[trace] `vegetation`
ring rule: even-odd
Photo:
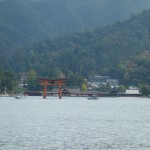
[[[15,75],[8,71],[0,71],[0,92],[1,94],[5,94],[6,91],[9,94],[14,93],[21,93],[27,91],[31,91],[42,90],[42,87],[39,86],[37,79],[37,73],[33,70],[29,70],[27,73],[27,84],[24,85],[24,88],[19,87],[16,79]],[[79,76],[77,75],[72,74],[68,76],[68,81],[67,85],[77,86],[81,86],[80,87],[82,91],[86,91],[87,89],[87,84],[85,80]],[[107,85],[102,85],[99,90],[102,92],[107,92],[105,91],[112,93],[123,93],[125,92],[125,88],[124,85],[120,85],[118,88],[114,88],[113,91],[108,83]],[[144,84],[143,84],[139,86],[140,92],[143,96],[149,96],[150,94],[150,85]]]
[[[48,39],[42,42],[36,43],[33,46],[25,48],[19,50],[12,56],[9,64],[11,68],[13,68],[15,72],[25,72],[31,69],[36,70],[37,73],[43,76],[53,76],[57,77],[59,76],[64,77],[62,76],[68,77],[72,84],[78,82],[75,78],[78,76],[83,77],[88,79],[94,75],[107,75],[113,78],[119,79],[120,84],[127,85],[139,85],[144,83],[150,84],[150,76],[149,78],[150,70],[149,66],[150,58],[150,29],[149,27],[150,23],[149,18],[150,14],[150,10],[146,10],[141,14],[134,15],[130,19],[123,22],[119,22],[113,25],[101,28],[94,30],[87,30],[83,32],[79,32],[65,35],[55,39]]]
[[[27,73],[27,90],[32,91],[37,90],[38,83],[37,78],[37,73],[33,70],[29,70]]]
[[[0,69],[0,93],[3,94],[7,94],[4,92],[10,93],[14,93],[17,89],[17,84],[16,79],[13,73],[9,71],[1,71]]]
[[[106,75],[119,80],[120,84],[125,86],[134,85],[138,86],[141,85],[150,85],[150,30],[149,25],[150,27],[150,10],[146,10],[142,13],[133,15],[130,19],[100,28],[82,31],[68,34],[55,38],[56,39],[48,38],[44,41],[36,42],[36,41],[46,37],[52,34],[51,30],[59,33],[63,33],[59,30],[70,31],[77,30],[77,25],[81,30],[82,26],[82,20],[92,28],[90,18],[86,19],[86,14],[79,18],[74,16],[74,21],[67,26],[61,23],[59,25],[55,23],[62,18],[72,18],[74,13],[72,7],[76,10],[78,6],[75,6],[73,0],[68,2],[64,0],[65,4],[61,1],[36,1],[6,0],[4,1],[0,1],[0,11],[3,16],[0,15],[0,25],[1,29],[0,34],[0,64],[3,70],[5,68],[15,73],[28,72],[28,85],[27,89],[34,90],[37,83],[36,79],[37,74],[41,76],[58,77],[68,77],[68,85],[75,85],[80,86],[82,90],[86,90],[84,78],[90,79],[89,78],[94,75]],[[92,7],[101,5],[95,0],[87,3],[85,8],[80,8],[80,11],[89,8],[89,4],[93,3]],[[48,16],[48,14],[53,15],[56,10],[60,10],[59,18]],[[53,7],[59,3],[63,4],[57,9],[49,9],[50,4],[54,4]],[[63,15],[66,7],[71,11],[70,16]],[[100,20],[97,12],[95,16],[96,20]],[[55,29],[51,27],[53,22],[55,25]],[[93,18],[93,15],[90,14],[87,16]],[[112,2],[105,0],[105,2],[110,2],[113,6]],[[50,20],[46,18],[52,18],[55,20]],[[11,87],[7,87],[11,92]],[[105,88],[110,89],[109,85]],[[28,45],[34,42],[34,45]],[[148,0],[146,4],[150,4]],[[7,8],[11,8],[8,12]],[[47,23],[43,21],[47,19]],[[123,91],[123,87],[119,89]],[[64,30],[65,26],[66,30]],[[22,46],[26,45],[26,47]]]
[[[144,0],[144,2],[140,0],[127,0],[123,1],[117,0],[113,1],[107,0],[86,0],[86,2],[79,0],[19,0],[2,0],[0,3],[0,49],[2,57],[0,59],[3,63],[5,61],[6,66],[9,65],[9,61],[3,57],[4,56],[7,57],[12,54],[15,50],[21,48],[19,47],[27,46],[33,43],[44,39],[48,37],[55,37],[65,33],[81,30],[87,28],[93,28],[102,26],[116,21],[117,20],[121,20],[128,17],[132,13],[138,12],[144,9],[149,8],[150,4],[150,0]]]
[[[140,88],[140,93],[144,96],[150,96],[150,86],[146,85],[141,85]]]

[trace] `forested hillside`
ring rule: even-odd
[[[44,39],[48,37],[55,37],[62,34],[73,31],[77,31],[88,28],[93,28],[102,26],[116,21],[117,20],[122,20],[130,16],[131,13],[139,12],[144,9],[150,7],[150,0],[112,0],[114,1],[106,0],[2,0],[0,3],[0,51],[5,57],[12,54],[15,50],[21,47],[29,45],[34,42]]]
[[[134,15],[129,19],[125,21],[101,28],[93,30],[88,30],[65,35],[55,39],[56,40],[49,39],[35,44],[31,47],[21,49],[16,52],[10,60],[9,67],[14,69],[17,72],[28,71],[26,70],[32,69],[36,71],[41,75],[47,75],[54,76],[61,75],[70,73],[79,74],[83,76],[88,78],[92,75],[108,75],[115,78],[118,78],[121,83],[128,84],[140,84],[146,82],[150,82],[150,42],[150,10],[147,10],[140,14]]]

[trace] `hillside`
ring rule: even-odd
[[[82,0],[84,1],[78,0],[2,0],[0,3],[0,51],[5,57],[13,53],[17,49],[21,47],[30,45],[30,44],[47,38],[48,37],[55,37],[65,33],[82,30],[88,28],[90,29],[112,23],[118,20],[122,20],[130,16],[132,13],[139,12],[142,10],[150,7],[150,1],[148,0],[140,1],[142,0],[113,0],[113,2],[109,0]]]
[[[144,57],[142,57],[140,62],[139,56],[145,56],[145,50],[149,54],[150,46],[150,19],[149,21],[150,14],[150,10],[147,10],[140,14],[134,15],[129,19],[125,21],[101,28],[93,30],[87,30],[83,32],[78,32],[62,36],[54,40],[50,39],[35,44],[31,47],[25,48],[20,50],[16,52],[10,61],[9,67],[12,68],[17,72],[28,71],[29,69],[33,69],[42,75],[47,75],[56,72],[67,74],[69,72],[76,73],[88,78],[92,75],[100,74],[101,75],[109,75],[112,77],[117,78],[123,83],[133,83],[133,77],[137,84],[144,82],[149,81],[149,77],[150,71],[148,67],[150,61],[148,56],[144,61]],[[128,65],[132,60],[132,58],[139,58],[134,60],[133,64],[137,64],[137,70],[131,67],[129,69]],[[143,70],[141,68],[143,62],[147,64]],[[138,65],[139,62],[141,65]],[[143,71],[146,70],[146,72]]]

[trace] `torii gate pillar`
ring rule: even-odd
[[[60,86],[59,89],[58,94],[60,100],[62,97],[62,88]]]

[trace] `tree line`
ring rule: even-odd
[[[27,80],[24,82],[22,87],[18,84],[20,84],[20,82],[16,75],[13,73],[9,71],[4,71],[0,70],[0,95],[7,94],[5,93],[6,91],[8,95],[9,94],[23,93],[27,91],[42,91],[43,89],[44,88],[39,85],[38,76],[38,75],[34,70],[30,70],[26,73],[27,77]],[[77,86],[81,89],[79,90],[86,91],[87,89],[87,80],[85,80],[85,78],[77,74],[73,74],[72,72],[68,72],[66,75],[61,72],[57,70],[53,75],[51,74],[49,74],[48,78],[56,78],[67,77],[67,86]],[[125,86],[123,85],[121,85],[117,88],[113,89],[108,85],[104,86],[100,87],[102,88],[96,89],[102,92],[110,92],[108,91],[115,92],[125,92]],[[140,93],[144,96],[149,96],[150,94],[150,86],[147,84],[142,84],[138,86],[140,90]],[[50,86],[48,90],[52,90],[52,86],[51,88]],[[57,76],[53,76],[54,74],[56,75],[57,73]]]

